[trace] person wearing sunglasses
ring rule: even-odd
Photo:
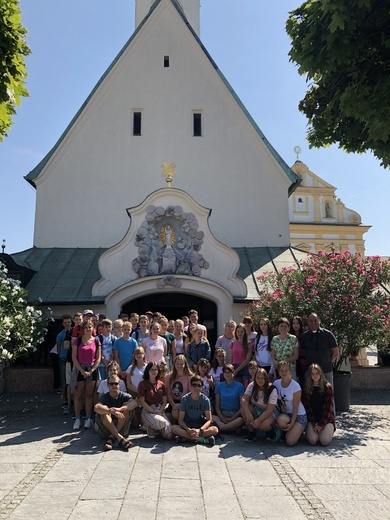
[[[202,376],[197,375],[193,375],[190,381],[191,388],[190,392],[183,396],[180,402],[178,424],[172,426],[172,432],[176,437],[176,442],[184,442],[188,440],[195,442],[195,443],[208,444],[212,446],[215,444],[215,437],[218,433],[218,428],[212,425],[212,419],[210,399],[201,393],[203,386]]]
[[[96,415],[95,430],[105,441],[104,447],[105,451],[112,451],[116,439],[118,442],[118,447],[126,451],[131,447],[132,443],[127,438],[130,428],[130,426],[134,411],[138,406],[137,401],[132,398],[130,394],[119,391],[120,379],[117,374],[113,374],[108,379],[108,393],[101,396],[94,408]]]

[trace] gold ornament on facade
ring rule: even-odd
[[[164,162],[162,165],[162,176],[166,177],[167,187],[169,187],[170,189],[173,178],[174,177],[176,177],[176,164],[174,163],[168,163]]]

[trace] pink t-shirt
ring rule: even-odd
[[[88,344],[81,342],[78,347],[77,354],[77,358],[80,364],[93,365],[95,361],[96,357],[96,343],[94,337],[91,342]],[[77,347],[77,339],[73,340],[73,345]]]
[[[164,382],[168,393],[170,393],[174,401],[179,402],[184,395],[190,391],[190,376],[185,375],[178,377],[171,382],[171,372],[165,378]]]
[[[155,341],[150,338],[145,338],[142,344],[145,350],[145,354],[146,364],[152,361],[160,364],[164,359],[164,352],[166,349],[166,341],[163,337],[158,337]]]
[[[234,364],[240,364],[244,362],[246,358],[246,354],[242,344],[239,340],[236,341],[230,344],[229,348],[231,353],[231,362]],[[248,350],[252,350],[252,346],[250,343],[248,346]]]

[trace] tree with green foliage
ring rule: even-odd
[[[21,13],[18,0],[1,0],[0,5],[0,142],[6,136],[12,124],[12,117],[16,112],[16,107],[20,105],[21,97],[28,97],[28,92],[25,86],[25,80],[27,76],[25,61],[25,57],[31,52],[24,39],[27,31],[22,25]]]
[[[28,304],[29,293],[21,287],[20,282],[9,277],[7,270],[1,262],[0,264],[0,367],[13,361],[20,357],[36,350],[38,344],[43,343],[46,331],[46,327],[48,320],[43,314],[42,310],[37,309],[33,306]]]
[[[263,317],[268,317],[274,325],[279,318],[284,316],[290,319],[297,314],[306,320],[313,311],[321,318],[322,326],[332,331],[336,335],[340,351],[339,366],[349,357],[357,355],[360,349],[376,343],[380,348],[390,340],[390,294],[387,288],[390,284],[390,261],[383,261],[378,257],[363,257],[359,254],[354,255],[347,251],[340,254],[322,252],[311,254],[298,267],[287,267],[278,272],[266,272],[258,278],[260,287],[259,299],[246,309],[244,315],[251,315],[256,324]]]
[[[309,86],[304,99],[299,102],[299,110],[307,116],[309,125],[307,138],[310,146],[318,148],[336,143],[347,152],[361,152],[372,151],[385,167],[390,167],[390,9],[388,0],[307,0],[299,7],[291,12],[286,23],[286,30],[293,42],[289,55],[291,61],[297,64],[299,73],[306,76]]]

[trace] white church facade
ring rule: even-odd
[[[300,174],[289,167],[267,140],[199,39],[200,0],[136,0],[136,30],[105,73],[53,148],[25,178],[37,190],[34,248],[12,255],[12,261],[29,273],[27,287],[33,299],[42,298],[43,304],[52,306],[55,316],[89,307],[114,319],[122,311],[162,311],[170,318],[177,318],[193,307],[199,310],[201,319],[216,338],[228,318],[240,319],[240,314],[257,295],[257,277],[260,273],[297,263],[306,253],[290,247],[290,220],[289,197],[301,182]],[[60,195],[69,192],[69,186],[77,186],[69,198]],[[250,189],[243,190],[243,178]],[[89,226],[88,222],[98,222],[100,226]]]

